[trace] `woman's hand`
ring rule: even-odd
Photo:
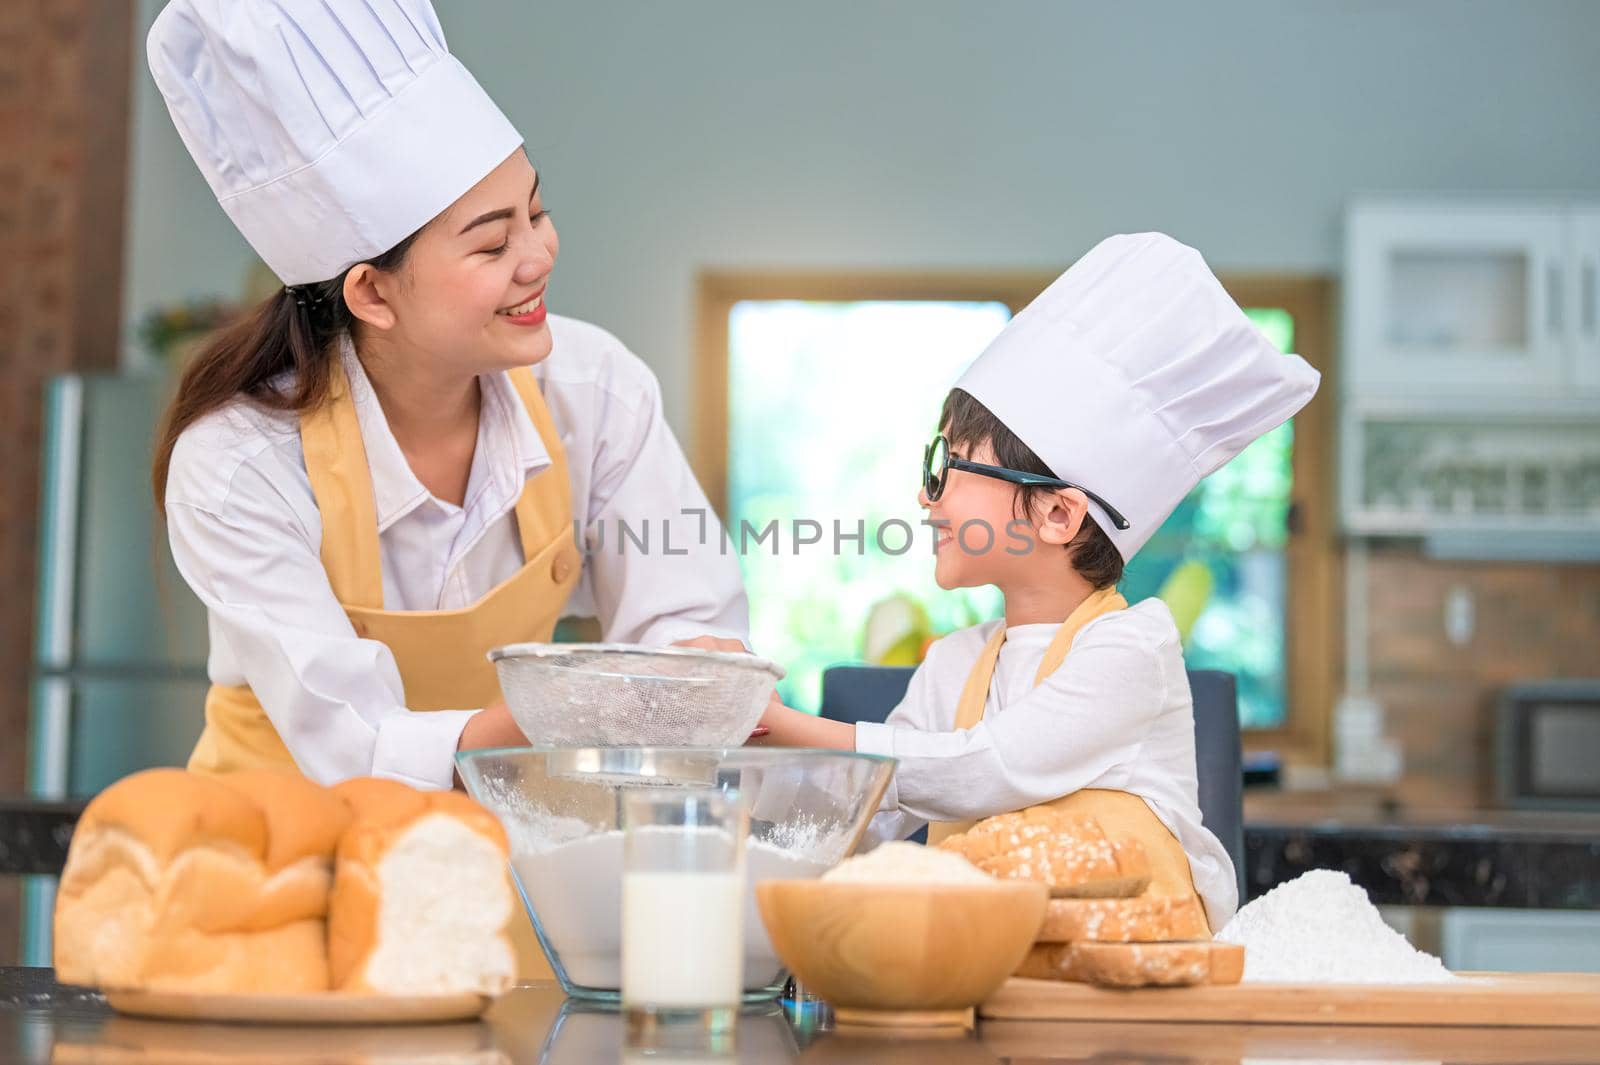
[[[701,636],[682,640],[674,641],[671,646],[695,648],[711,651],[737,653],[751,653],[749,648],[742,642],[736,639],[708,636]]]
[[[504,700],[497,700],[469,718],[458,740],[457,751],[489,748],[527,746],[530,742],[514,721]],[[458,771],[455,776],[455,786],[459,789],[465,787]]]

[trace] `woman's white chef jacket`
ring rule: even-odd
[[[289,671],[297,680],[291,702],[264,708],[306,775],[325,783],[367,773],[449,788],[459,733],[476,707],[416,714],[405,709],[400,675],[387,646],[357,636],[331,590],[320,560],[321,525],[304,464],[298,415],[236,402],[185,429],[172,456],[165,508],[172,551],[180,572],[207,608],[210,634],[209,677],[217,685],[249,684],[266,671]],[[705,634],[748,640],[748,609],[736,558],[723,547],[718,525],[663,414],[658,384],[650,370],[615,337],[588,323],[552,316],[553,353],[533,368],[565,445],[584,570],[565,614],[599,617],[605,640],[657,644]],[[436,500],[411,471],[347,339],[342,348],[373,479],[386,610],[436,610],[468,607],[524,564],[512,512],[525,480],[550,464],[540,437],[505,374],[486,375],[476,449],[461,507]],[[648,550],[634,542],[647,527]]]

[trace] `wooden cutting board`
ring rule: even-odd
[[[979,1008],[979,1017],[987,1019],[1123,1022],[1152,1021],[1276,1024],[1554,1027],[1600,1027],[1600,974],[1540,974],[1470,973],[1460,981],[1446,984],[1309,985],[1245,983],[1236,985],[1162,989],[1106,990],[1084,984],[1013,978]]]

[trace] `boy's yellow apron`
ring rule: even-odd
[[[385,644],[392,652],[402,678],[407,708],[415,712],[483,706],[501,698],[496,672],[485,653],[497,645],[548,640],[579,576],[581,559],[574,540],[570,488],[564,448],[531,370],[519,367],[509,375],[549,453],[552,466],[527,480],[514,510],[526,564],[473,605],[448,611],[384,611],[379,540],[371,477],[355,409],[342,364],[335,362],[330,400],[302,416],[300,429],[308,473],[323,525],[321,556],[331,587],[359,636]],[[219,772],[266,767],[296,769],[292,757],[248,686],[211,686],[205,704],[205,726],[187,765],[194,771]],[[549,979],[551,972],[526,917],[518,913],[510,927],[521,979]]]
[[[1117,839],[1137,839],[1148,854],[1152,875],[1150,893],[1162,895],[1196,894],[1187,856],[1178,840],[1139,796],[1116,790],[1084,789],[1042,805],[1074,815],[1093,817],[1108,835]],[[1103,614],[1128,608],[1126,600],[1112,587],[1093,592],[1061,626],[1045,652],[1034,678],[1035,687],[1062,665],[1079,630]],[[955,729],[968,730],[982,721],[994,671],[1006,633],[1002,624],[973,666],[959,698]],[[930,824],[927,836],[930,845],[973,827],[974,821]]]

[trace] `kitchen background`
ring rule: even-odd
[[[1585,471],[1600,460],[1600,345],[1592,318],[1600,210],[1600,7],[1584,0],[1066,3],[838,2],[779,5],[437,0],[450,44],[524,132],[563,240],[550,297],[558,312],[602,323],[654,367],[670,418],[715,499],[741,499],[726,444],[744,439],[720,389],[739,390],[739,300],[936,299],[998,323],[1059,269],[1109,232],[1160,228],[1200,248],[1245,303],[1294,308],[1295,340],[1330,380],[1294,436],[1295,531],[1283,546],[1275,640],[1283,727],[1249,742],[1281,756],[1283,790],[1252,790],[1251,817],[1481,820],[1501,805],[1496,728],[1498,700],[1513,682],[1600,676],[1600,526]],[[165,698],[168,724],[200,715],[183,701],[203,660],[179,588],[93,571],[95,558],[160,558],[111,500],[148,498],[144,482],[91,486],[96,470],[140,471],[143,457],[117,445],[151,410],[193,327],[257,290],[261,274],[180,144],[143,62],[143,40],[159,0],[13,0],[0,7],[0,464],[9,520],[1,524],[0,796],[76,790],[46,763],[93,743],[135,759],[154,730],[126,708]],[[162,616],[153,632],[184,647],[136,648],[137,665],[84,661],[98,623]],[[50,701],[75,668],[87,689],[132,677],[145,693],[63,726]],[[0,965],[17,954],[21,881],[0,877]],[[48,419],[46,381],[63,372],[116,372],[144,383],[55,388]],[[887,468],[908,470],[934,412],[917,409]],[[1433,447],[1458,456],[1449,468],[1405,469]],[[121,524],[121,555],[94,551]],[[859,647],[859,614],[840,640]]]

